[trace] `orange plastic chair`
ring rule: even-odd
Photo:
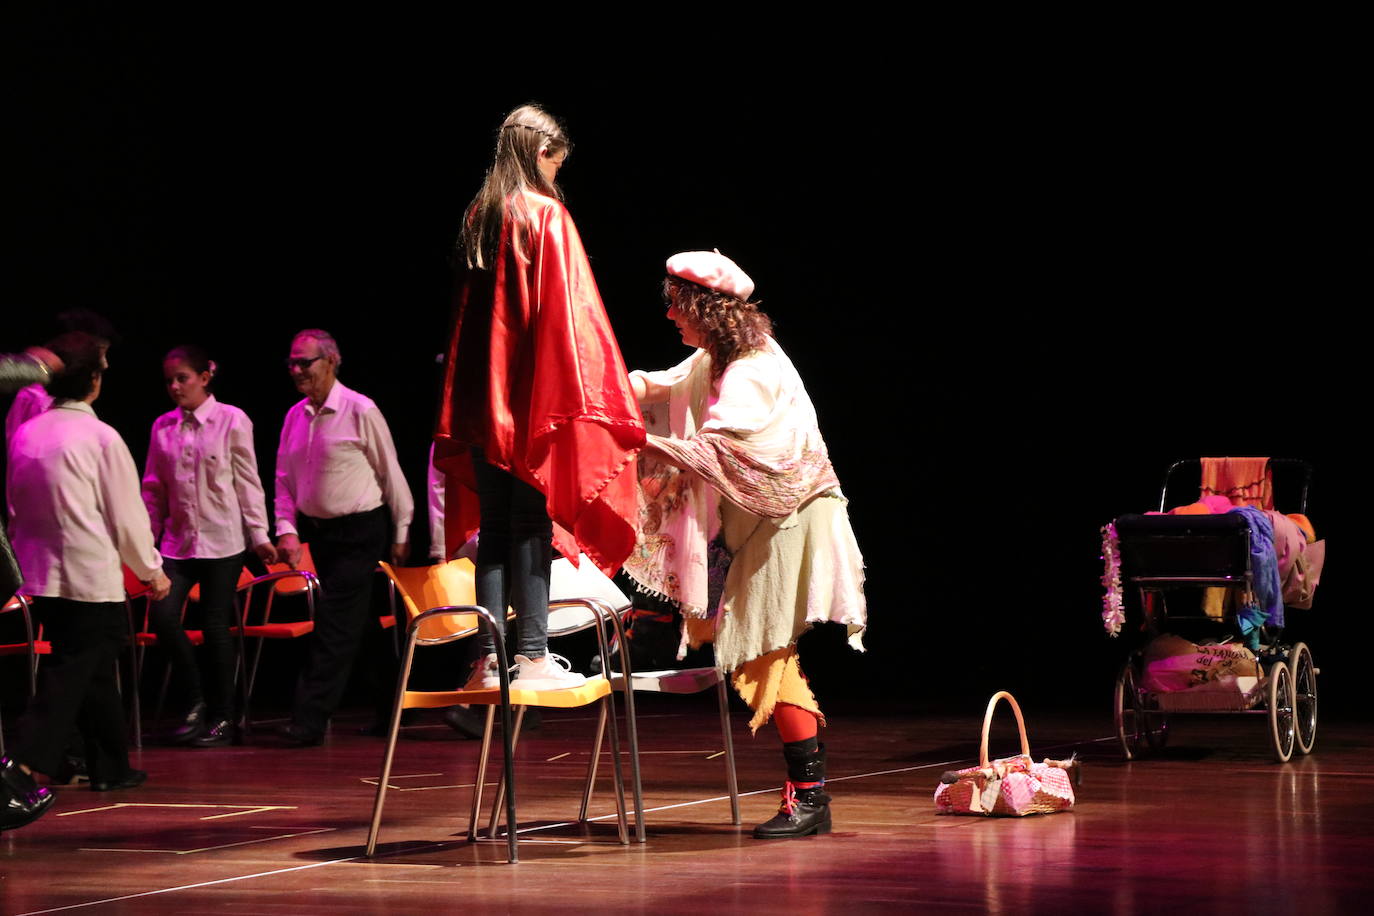
[[[245,704],[251,697],[266,640],[289,640],[307,636],[314,631],[315,604],[322,588],[307,544],[302,544],[302,556],[296,570],[284,563],[269,564],[267,574],[240,583],[239,590],[244,596],[241,612],[242,626],[233,628],[234,632],[244,637],[257,639],[252,663],[248,671]],[[290,597],[304,595],[307,615],[305,619],[272,620],[273,605],[278,597]],[[258,623],[250,623],[255,596],[265,595]]]
[[[501,709],[505,770],[493,803],[486,840],[496,840],[496,822],[504,800],[508,861],[518,862],[517,820],[515,802],[514,754],[525,706],[572,708],[599,702],[600,710],[594,740],[598,748],[609,723],[620,843],[629,844],[628,818],[617,728],[610,683],[602,676],[590,677],[582,687],[557,690],[523,690],[511,687],[507,654],[502,640],[495,643],[500,679],[499,689],[435,691],[412,691],[407,686],[416,647],[442,645],[477,633],[479,617],[494,623],[492,612],[474,604],[473,565],[466,558],[432,566],[406,568],[380,564],[396,585],[408,615],[407,637],[366,848],[368,857],[374,854],[403,710],[411,708],[439,708],[462,704],[489,706],[473,791],[468,834],[469,841],[479,840],[477,828],[497,706]],[[608,623],[619,633],[621,626],[613,610],[603,602],[589,599],[551,603],[550,637],[596,626],[604,658],[609,656],[604,625]],[[553,615],[563,608],[574,609],[577,620],[561,620]],[[594,780],[598,758],[594,753],[588,767],[588,781]],[[637,781],[638,759],[631,759]],[[513,720],[513,707],[520,707]]]

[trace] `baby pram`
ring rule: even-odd
[[[1264,578],[1277,573],[1264,568],[1269,561],[1264,531],[1251,516],[1265,514],[1247,510],[1221,514],[1123,515],[1104,530],[1108,630],[1117,626],[1136,643],[1114,686],[1114,712],[1118,736],[1127,761],[1165,745],[1172,716],[1184,714],[1238,714],[1267,717],[1275,758],[1288,761],[1295,750],[1309,754],[1315,743],[1318,710],[1317,669],[1307,644],[1284,639],[1293,607],[1282,601],[1271,615],[1259,613],[1256,596]],[[1312,468],[1306,461],[1271,458],[1267,473],[1305,521]],[[1167,471],[1160,502],[1162,513],[1173,489],[1201,463],[1196,459],[1175,462]],[[1293,572],[1309,577],[1300,606],[1309,606],[1325,543],[1308,546],[1316,567]],[[1288,522],[1270,513],[1271,525]]]

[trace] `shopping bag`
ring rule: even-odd
[[[1075,802],[1073,783],[1077,781],[1078,767],[1076,756],[1065,760],[1046,759],[1039,763],[1032,761],[1022,712],[1011,694],[1001,690],[988,703],[982,729],[979,766],[945,773],[933,796],[937,813],[994,816],[1019,816],[1068,810]],[[1021,744],[1021,755],[990,761],[988,751],[990,726],[998,701],[1006,699],[1016,716]]]

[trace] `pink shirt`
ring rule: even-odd
[[[143,500],[162,554],[175,559],[205,558],[210,559],[235,556],[250,547],[269,542],[264,491],[259,477],[254,448],[252,423],[241,409],[218,402],[212,394],[194,411],[177,408],[159,417],[153,425],[142,489]]]
[[[10,536],[25,579],[21,590],[30,596],[57,597],[89,602],[120,602],[125,596],[121,560],[140,580],[147,581],[162,566],[139,494],[138,474],[126,445],[114,429],[97,419],[91,406],[83,401],[63,400],[18,428],[9,445],[8,488],[10,512]]]
[[[389,429],[375,402],[336,381],[318,412],[306,398],[291,407],[284,420],[277,459],[275,512],[277,535],[296,533],[296,512],[315,518],[332,518],[369,511],[386,502],[395,527],[394,542],[406,542],[413,513],[413,499],[401,470]]]
[[[43,384],[35,383],[18,390],[7,414],[5,423],[6,441],[11,440],[17,428],[29,419],[48,409],[53,401]]]

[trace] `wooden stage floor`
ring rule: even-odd
[[[464,835],[476,742],[460,740],[437,721],[407,729],[398,753],[377,859],[362,857],[382,742],[352,735],[360,719],[342,717],[325,747],[289,750],[263,736],[250,746],[208,751],[148,747],[139,756],[151,779],[141,789],[98,795],[83,788],[63,788],[54,810],[32,826],[0,835],[0,910],[7,914],[51,912],[309,914],[493,912],[796,913],[927,911],[1048,912],[1363,912],[1373,885],[1374,768],[1363,723],[1322,722],[1316,754],[1281,766],[1270,761],[1263,718],[1192,719],[1177,727],[1170,749],[1157,759],[1121,764],[1105,716],[1026,711],[1037,756],[1078,752],[1087,760],[1078,806],[1072,813],[1018,820],[936,817],[930,796],[942,771],[967,764],[975,754],[981,707],[962,702],[945,714],[866,714],[835,708],[827,731],[836,833],[797,841],[755,842],[748,828],[775,810],[781,759],[772,730],[751,741],[741,713],[734,720],[745,826],[730,826],[719,734],[708,697],[643,699],[641,706],[649,842],[624,848],[616,842],[608,780],[603,778],[589,826],[573,826],[592,722],[585,713],[547,713],[543,727],[522,741],[520,756],[521,863],[505,865],[503,844],[468,844]],[[1010,734],[999,727],[994,750],[1012,751]]]

